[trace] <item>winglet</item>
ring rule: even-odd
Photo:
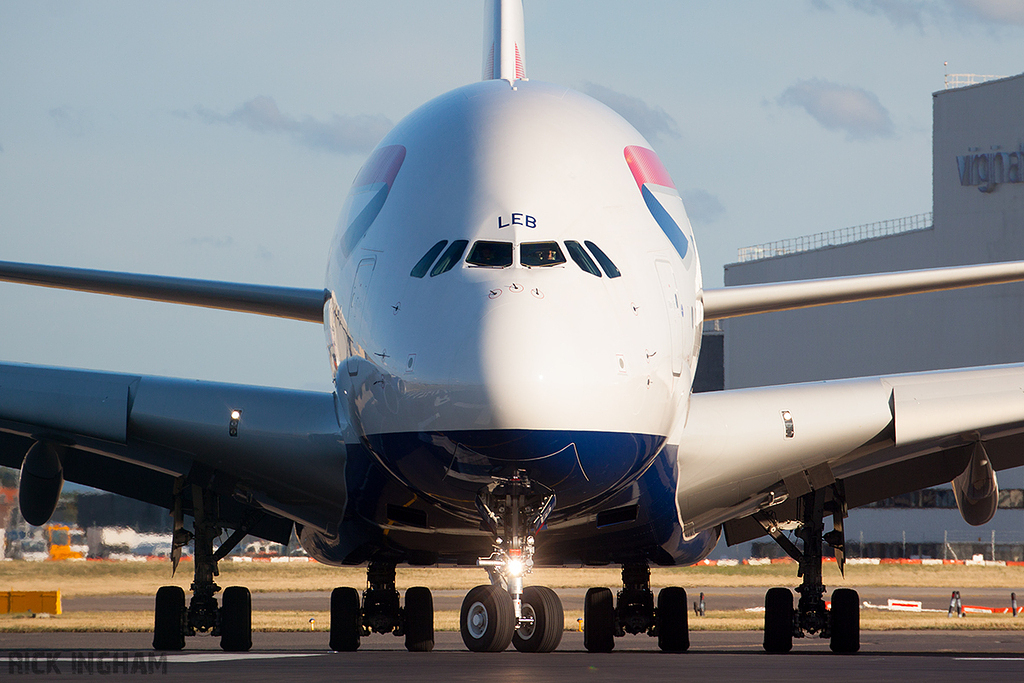
[[[485,0],[484,29],[483,80],[502,79],[510,82],[525,78],[525,41],[524,14],[522,0]]]

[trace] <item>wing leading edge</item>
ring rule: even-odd
[[[0,465],[21,468],[29,448],[38,443],[59,454],[66,479],[171,508],[174,481],[197,483],[218,492],[227,504],[242,509],[257,509],[331,534],[343,515],[347,500],[345,422],[339,420],[334,394],[15,364],[0,364]]]
[[[330,294],[325,289],[309,289],[236,283],[184,278],[0,261],[0,281],[34,285],[213,308],[272,316],[318,323],[323,323],[323,307]]]
[[[756,284],[703,290],[704,317],[708,320],[721,319],[756,314],[946,290],[1024,281],[1024,261],[941,268],[774,283]]]
[[[970,466],[991,474],[991,485],[995,485],[994,471],[1024,465],[1024,364],[985,367],[725,391],[692,395],[685,424],[670,442],[678,444],[679,468],[688,472],[677,488],[677,504],[687,535],[725,522],[730,544],[766,533],[758,525],[740,523],[754,513],[767,511],[785,518],[794,512],[798,495],[843,481],[850,508],[972,474]],[[971,481],[978,486],[987,482],[979,474]]]

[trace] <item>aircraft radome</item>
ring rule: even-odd
[[[331,649],[354,650],[372,633],[403,633],[409,651],[430,651],[434,641],[431,591],[411,587],[402,599],[395,587],[396,565],[480,565],[490,578],[468,593],[461,609],[461,634],[470,651],[552,651],[562,638],[563,609],[553,590],[528,583],[533,566],[621,565],[622,589],[592,588],[585,597],[584,643],[590,652],[610,651],[617,636],[647,633],[666,651],[685,651],[689,643],[685,587],[651,591],[649,567],[694,564],[709,555],[723,532],[730,544],[768,534],[801,563],[800,601],[786,587],[766,593],[765,649],[787,652],[795,635],[818,634],[841,654],[859,650],[859,600],[854,590],[837,589],[826,611],[820,540],[831,544],[842,566],[847,508],[951,480],[963,518],[976,525],[992,518],[998,493],[995,471],[1024,463],[1024,366],[1012,365],[695,394],[690,391],[705,320],[1024,279],[1024,263],[1010,263],[719,289],[704,289],[693,231],[673,181],[649,141],[610,109],[571,89],[526,78],[523,8],[519,0],[486,2],[482,79],[436,98],[413,112],[382,139],[355,178],[330,247],[325,289],[310,290],[1,262],[0,280],[263,314],[323,324],[335,391],[314,392],[0,363],[0,464],[21,468],[20,509],[31,524],[47,522],[66,479],[164,506],[174,514],[173,562],[187,543],[194,546],[195,576],[190,603],[180,587],[162,587],[156,597],[154,648],[175,651],[196,631],[218,634],[226,651],[251,648],[251,599],[247,588],[215,585],[217,564],[245,534],[286,542],[294,530],[309,555],[326,564],[368,564],[368,590],[337,588],[331,597]],[[779,531],[796,526],[802,547]],[[222,528],[234,531],[215,549]]]

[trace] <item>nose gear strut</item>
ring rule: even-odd
[[[530,480],[525,470],[517,470],[512,477],[497,479],[477,493],[476,504],[484,525],[494,536],[491,556],[478,559],[478,565],[487,569],[492,584],[479,586],[470,591],[463,603],[460,618],[460,629],[465,643],[471,651],[503,651],[511,642],[517,650],[528,652],[549,652],[556,649],[561,639],[564,620],[561,603],[554,591],[542,586],[524,587],[524,576],[533,570],[536,536],[555,506],[555,495],[549,488]]]
[[[522,606],[523,576],[532,572],[535,549],[535,536],[553,510],[556,498],[550,489],[530,480],[524,470],[517,470],[511,478],[497,480],[477,493],[476,504],[484,522],[495,536],[492,554],[488,557],[478,559],[478,565],[486,568],[493,584],[507,590],[513,601],[516,629],[533,624],[533,617],[524,615]]]

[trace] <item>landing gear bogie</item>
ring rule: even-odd
[[[252,648],[251,596],[247,588],[235,586],[225,590],[219,605],[215,594],[221,590],[214,580],[219,573],[217,564],[252,528],[264,514],[256,509],[244,518],[229,538],[214,552],[213,543],[222,532],[219,516],[219,499],[215,493],[198,485],[187,487],[183,478],[175,482],[173,507],[174,529],[172,540],[172,571],[177,569],[183,547],[190,542],[194,545],[194,578],[190,588],[193,595],[186,608],[184,590],[176,586],[166,586],[159,589],[156,596],[153,648],[159,650],[182,650],[185,645],[185,637],[205,632],[221,638],[221,647],[227,651],[247,651]],[[190,490],[194,522],[192,532],[184,529],[184,494]]]
[[[784,653],[792,650],[792,639],[814,634],[830,640],[830,649],[836,654],[853,654],[859,650],[859,595],[852,589],[838,589],[833,593],[831,610],[825,604],[825,587],[822,582],[822,540],[834,548],[839,570],[843,572],[845,546],[843,520],[847,513],[843,484],[837,481],[827,487],[816,489],[799,497],[798,506],[800,520],[797,535],[803,542],[801,548],[782,533],[778,521],[764,513],[755,514],[754,518],[779,545],[799,563],[799,571],[802,581],[797,590],[800,597],[794,610],[792,592],[785,588],[771,588],[765,596],[764,649],[771,653]],[[824,534],[824,518],[827,513],[833,516],[833,531]]]
[[[680,587],[666,587],[659,592],[656,609],[653,591],[650,586],[650,570],[645,560],[623,564],[622,572],[623,587],[613,604],[612,592],[606,588],[590,588],[586,595],[584,609],[584,645],[589,652],[610,652],[614,647],[614,638],[618,636],[645,634],[657,637],[659,648],[665,652],[681,653],[689,649],[688,612],[686,590]]]

